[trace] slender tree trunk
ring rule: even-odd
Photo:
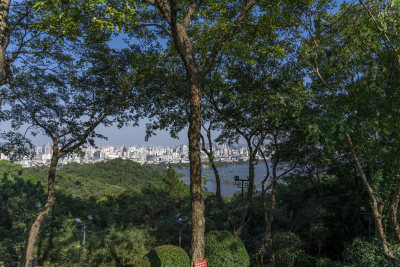
[[[6,52],[10,39],[10,33],[8,25],[8,17],[10,5],[10,0],[0,0],[0,85],[6,83],[9,78],[9,66],[7,66],[6,61]],[[0,110],[2,106],[2,100],[0,97]],[[7,71],[6,72],[4,77],[3,71]]]
[[[181,24],[171,20],[172,35],[174,43],[179,54],[184,63],[190,91],[190,114],[188,134],[189,144],[190,179],[191,207],[192,236],[191,247],[191,259],[192,263],[204,259],[204,246],[205,242],[204,235],[205,231],[204,202],[202,197],[201,180],[201,169],[200,146],[201,116],[201,95],[202,79],[205,77],[200,77],[199,71],[194,56],[191,42],[187,35],[186,30]],[[174,15],[171,17],[176,19]]]
[[[397,214],[400,198],[400,163],[399,161],[398,167],[396,181],[396,187],[393,198],[390,208],[392,226],[393,226],[395,233],[396,237],[400,242],[400,227],[397,218]]]
[[[10,0],[0,0],[0,77],[2,74],[5,66],[6,58],[6,50],[9,43],[10,33],[9,34],[8,23],[8,17],[10,5]]]
[[[191,112],[190,117],[190,122],[188,134],[189,140],[190,179],[191,205],[192,238],[191,244],[192,250],[192,262],[198,261],[204,259],[204,249],[205,241],[204,237],[205,231],[204,202],[202,197],[201,180],[201,169],[200,146],[201,113],[201,87],[200,83],[195,83],[191,82],[190,87],[191,99],[190,108]]]
[[[268,231],[269,218],[268,217],[267,206],[265,198],[266,192],[267,194],[267,189],[265,187],[265,183],[263,182],[262,184],[261,199],[262,204],[263,208],[263,215],[265,224],[265,228],[266,238],[269,238]]]
[[[48,195],[47,200],[42,210],[40,211],[38,216],[31,227],[27,233],[26,242],[24,250],[20,260],[20,267],[27,267],[34,251],[35,242],[40,229],[40,227],[43,222],[48,215],[56,200],[54,188],[56,170],[59,158],[58,146],[57,142],[53,142],[53,149],[51,161],[50,166],[48,172]]]
[[[353,143],[352,143],[350,135],[346,133],[347,140],[350,147],[351,153],[356,165],[362,180],[366,188],[371,201],[372,214],[373,214],[378,235],[381,240],[382,248],[385,256],[389,258],[394,260],[395,257],[390,250],[387,244],[387,239],[384,230],[382,222],[382,216],[379,210],[378,203],[373,190],[370,185],[368,181],[355,151]]]
[[[265,196],[268,190],[272,185],[272,182],[269,186],[265,187],[265,182],[266,184],[268,177],[269,179],[270,172],[267,158],[261,148],[259,150],[263,158],[267,171],[267,173],[262,182],[261,198],[261,202],[263,207],[263,214],[266,230],[265,228],[266,238],[270,238],[268,229],[269,221],[269,220],[266,201]]]
[[[244,227],[247,214],[248,211],[250,207],[251,201],[253,196],[254,186],[254,167],[253,162],[255,159],[255,154],[250,151],[249,164],[249,183],[247,193],[246,200],[241,212],[240,224],[238,226],[236,230],[236,235],[240,235]]]
[[[216,193],[217,199],[222,210],[227,218],[232,230],[235,235],[239,235],[238,234],[236,231],[236,224],[234,219],[232,215],[229,211],[229,210],[225,204],[221,194],[221,189],[219,173],[217,168],[215,165],[214,161],[212,161],[212,169],[213,169],[216,180],[217,187],[216,188]]]
[[[211,129],[209,128],[206,133],[207,137],[207,141],[209,146],[209,150],[206,149],[205,144],[204,138],[201,136],[203,143],[202,149],[204,153],[206,153],[214,173],[216,181],[216,196],[221,209],[224,213],[227,218],[233,233],[237,236],[236,229],[236,224],[234,219],[228,208],[225,204],[225,203],[221,194],[221,184],[220,179],[219,172],[215,164],[214,159],[211,135]],[[210,126],[211,128],[211,123]]]
[[[253,147],[250,139],[249,136],[245,137],[249,150],[249,182],[245,204],[241,211],[241,216],[239,225],[237,226],[236,235],[240,235],[244,227],[246,220],[247,213],[250,207],[253,196],[254,188],[254,162],[256,158],[257,151],[259,151],[261,144],[263,144],[265,137],[265,133],[261,133],[260,139],[253,149]]]
[[[276,177],[274,177],[273,180],[272,184],[271,197],[271,205],[270,210],[269,219],[267,223],[267,236],[272,236],[272,225],[274,218],[274,212],[276,201]]]

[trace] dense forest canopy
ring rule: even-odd
[[[230,266],[397,266],[400,258],[400,227],[398,213],[400,198],[400,34],[400,0],[345,1],[310,0],[177,1],[173,0],[121,1],[14,1],[0,0],[0,122],[11,125],[11,131],[0,130],[0,151],[14,160],[31,157],[35,135],[41,133],[52,139],[50,166],[27,168],[5,161],[0,161],[0,223],[0,264],[27,266],[31,264],[73,266],[169,266],[174,263],[184,266],[206,258],[211,265]],[[59,158],[81,153],[81,148],[95,145],[98,138],[107,138],[98,131],[98,126],[133,127],[144,117],[150,120],[146,133],[148,138],[157,130],[168,130],[173,137],[188,128],[190,173],[190,187],[182,183],[171,166],[147,166],[121,159],[93,164],[59,166]],[[247,164],[249,181],[242,200],[239,194],[229,197],[222,196],[218,165],[215,161],[215,144],[234,144],[243,139],[249,153]],[[88,232],[87,251],[81,250],[79,242],[80,233],[74,224],[74,217],[84,218],[90,214],[94,219]],[[200,152],[205,153],[217,183],[215,195],[205,190]],[[261,184],[261,191],[255,190],[254,169],[256,164],[265,164],[266,172]],[[110,48],[110,41],[122,33],[126,38],[126,46],[120,49]],[[178,212],[187,216],[184,226],[177,216],[180,231],[174,218]],[[182,239],[182,249],[176,247],[179,233]]]

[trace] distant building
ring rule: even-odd
[[[8,158],[5,154],[1,153],[0,154],[0,160],[8,160]]]
[[[101,157],[101,151],[95,151],[93,155],[95,157],[93,158],[100,159]]]
[[[39,146],[36,148],[36,154],[38,155],[42,155],[43,153],[43,147]]]
[[[48,143],[45,148],[45,154],[48,154],[46,155],[51,154],[51,147],[49,143]]]

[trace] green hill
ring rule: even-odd
[[[36,264],[47,266],[118,266],[132,264],[154,246],[176,242],[176,227],[174,217],[178,211],[189,214],[189,194],[188,187],[179,181],[174,170],[170,168],[151,166],[144,166],[128,160],[117,159],[111,161],[92,164],[69,164],[58,168],[56,178],[56,204],[41,229],[35,254],[37,258]],[[12,266],[16,265],[24,244],[24,233],[31,225],[38,213],[39,203],[43,206],[46,200],[47,176],[47,167],[23,168],[19,165],[4,161],[0,161],[0,244],[0,265]],[[83,236],[74,223],[75,218],[85,219],[90,214],[95,218],[87,235],[85,254],[82,254],[81,240]]]

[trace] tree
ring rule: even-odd
[[[54,43],[55,39],[48,36],[43,36],[43,32],[39,31],[33,24],[37,24],[38,16],[32,11],[32,1],[19,1],[15,3],[10,0],[2,0],[0,3],[0,87],[10,83],[13,76],[13,65],[17,65],[24,61],[21,55],[27,55],[33,53],[45,53]],[[2,99],[0,99],[0,109],[2,103]]]
[[[101,28],[121,30],[129,33],[132,37],[141,38],[147,41],[151,40],[156,43],[163,45],[163,40],[172,40],[166,44],[168,49],[177,53],[185,69],[187,90],[190,94],[190,114],[188,135],[189,139],[189,155],[191,168],[192,224],[192,262],[204,258],[204,206],[201,194],[200,134],[201,122],[201,92],[204,79],[211,70],[219,53],[227,48],[243,29],[261,24],[270,29],[274,28],[273,21],[278,18],[282,20],[287,11],[286,6],[290,6],[294,9],[310,1],[296,1],[288,3],[274,2],[261,2],[257,0],[234,2],[219,1],[201,2],[195,0],[182,2],[158,0],[120,2],[119,1],[87,1],[65,4],[59,2],[56,9],[52,6],[48,7],[43,0],[38,7],[49,10],[48,15],[51,21],[63,21],[67,18],[76,17],[78,21],[83,15],[90,14],[93,21]],[[242,46],[242,50],[252,48],[249,46]],[[61,15],[54,17],[53,12]],[[55,23],[55,25],[62,25],[62,23]],[[257,6],[257,10],[253,7]]]
[[[399,162],[399,154],[397,143],[399,135],[398,126],[398,111],[388,107],[396,106],[399,100],[399,82],[397,78],[399,71],[398,57],[395,44],[389,36],[380,30],[370,10],[362,4],[344,4],[339,13],[331,15],[323,12],[309,13],[309,17],[301,22],[309,34],[309,38],[303,41],[303,46],[300,52],[302,59],[308,66],[307,70],[312,80],[309,87],[312,94],[311,106],[314,111],[314,118],[309,126],[309,130],[317,143],[329,150],[339,154],[343,153],[352,158],[362,182],[369,196],[371,208],[384,254],[391,259],[395,258],[387,244],[387,235],[385,229],[386,219],[389,214],[397,213],[398,202],[400,197]],[[398,22],[398,17],[389,28],[393,30]],[[395,229],[398,220],[392,220]]]
[[[41,224],[48,215],[56,200],[54,186],[58,162],[60,158],[79,151],[80,147],[88,144],[93,146],[96,138],[106,138],[100,134],[96,133],[96,127],[100,125],[110,125],[116,122],[123,124],[132,119],[134,124],[138,117],[134,114],[127,116],[126,111],[135,108],[133,89],[124,84],[124,77],[128,70],[126,66],[125,55],[117,54],[106,47],[97,45],[97,50],[92,46],[87,58],[76,61],[65,53],[50,59],[58,64],[56,70],[51,70],[45,61],[46,70],[40,67],[43,59],[34,57],[30,60],[36,60],[36,65],[19,71],[18,76],[10,85],[9,89],[2,96],[10,108],[3,111],[3,120],[10,120],[12,125],[15,130],[28,125],[27,131],[31,131],[32,135],[41,133],[49,137],[52,142],[52,154],[48,171],[47,200],[27,234],[25,249],[20,261],[20,266],[28,266]],[[3,138],[13,138],[13,136],[3,132]],[[73,55],[77,54],[76,49]]]
[[[11,65],[16,59],[22,48],[24,41],[22,37],[18,50],[13,53],[11,57],[7,57],[7,49],[10,43],[11,35],[14,30],[29,13],[28,2],[21,4],[26,6],[25,13],[19,15],[15,21],[9,18],[11,0],[2,0],[0,3],[0,85],[7,84],[10,80],[12,75],[11,72]],[[0,109],[2,105],[2,99],[0,99]],[[19,13],[17,10],[17,14]]]

